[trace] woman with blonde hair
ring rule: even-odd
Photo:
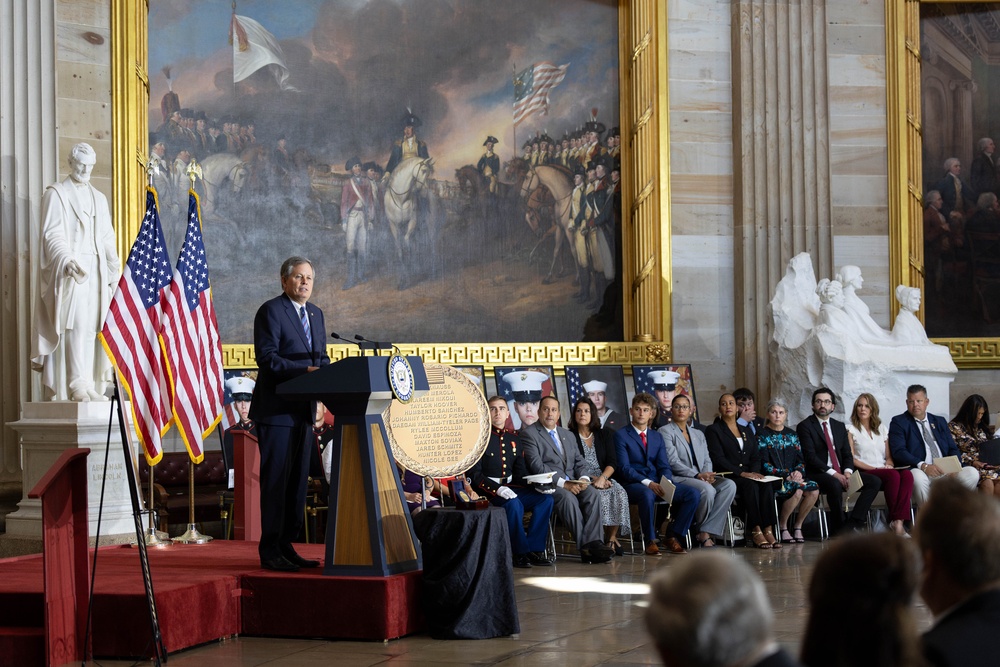
[[[891,529],[898,535],[906,535],[904,521],[911,519],[911,502],[913,486],[913,477],[909,469],[895,470],[888,444],[888,426],[879,418],[879,406],[874,396],[869,393],[862,393],[856,400],[847,426],[848,436],[856,467],[879,478],[882,483],[882,489],[888,509]]]

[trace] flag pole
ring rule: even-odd
[[[172,540],[176,543],[187,544],[205,544],[213,540],[211,536],[200,533],[195,522],[195,501],[194,497],[195,487],[195,468],[198,464],[190,459],[189,464],[189,519],[186,532]],[[195,194],[195,184],[198,178],[203,178],[202,169],[193,157],[189,162],[186,172],[190,182],[189,196]]]
[[[144,535],[145,546],[159,549],[172,546],[172,542],[168,539],[164,539],[159,536],[156,528],[155,513],[155,488],[154,481],[156,464],[149,465],[148,495],[149,499],[147,508],[148,514],[148,529]],[[152,188],[154,175],[158,175],[159,171],[158,163],[154,163],[151,154],[146,164],[147,180],[148,186]]]
[[[517,143],[517,134],[516,130],[517,126],[517,122],[513,122],[513,137],[512,150],[513,154],[512,159],[517,158],[518,154],[517,153],[518,148]],[[512,73],[513,95],[514,102],[516,102],[516,63],[512,63]],[[513,113],[513,102],[512,104],[512,115]]]

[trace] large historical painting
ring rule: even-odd
[[[920,3],[921,58],[921,94],[923,126],[923,231],[927,334],[939,338],[996,338],[1000,333],[1000,206],[997,198],[1000,193],[1000,151],[1000,118],[995,111],[1000,103],[1000,3]]]
[[[200,163],[204,178],[199,182],[207,246],[221,333],[227,343],[250,343],[255,308],[279,291],[278,266],[288,255],[303,255],[314,261],[317,277],[313,298],[336,331],[402,343],[622,341],[618,112],[619,108],[618,3],[610,0],[517,0],[500,5],[464,0],[377,0],[362,3],[337,0],[224,0],[151,0],[149,14],[150,148],[160,165],[154,177],[172,257],[182,241],[189,162]]]

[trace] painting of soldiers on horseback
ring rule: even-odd
[[[197,163],[204,177],[193,186],[201,195],[204,233],[220,330],[226,343],[248,343],[252,338],[252,309],[272,295],[274,278],[260,267],[278,265],[287,255],[306,255],[315,265],[317,302],[341,330],[404,343],[622,341],[621,226],[617,2],[613,0],[514,0],[501,6],[462,0],[289,0],[280,4],[262,0],[149,0],[149,158],[168,247],[183,241],[188,167]]]

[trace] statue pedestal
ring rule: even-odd
[[[911,345],[881,346],[862,343],[820,324],[801,345],[793,349],[776,348],[772,341],[774,355],[772,389],[775,396],[785,400],[788,410],[788,423],[795,424],[811,415],[811,393],[817,387],[828,387],[840,398],[832,416],[843,421],[848,421],[855,400],[860,393],[867,392],[874,395],[879,404],[881,419],[886,422],[893,416],[905,412],[906,390],[909,385],[918,384],[925,386],[931,402],[929,412],[950,418],[950,387],[957,370],[946,347],[938,345]]]
[[[117,414],[112,422],[109,457],[105,476],[105,452],[107,448],[109,419],[113,404],[109,402],[86,402],[53,401],[49,402],[30,402],[24,405],[21,420],[9,424],[21,437],[23,495],[16,511],[6,517],[6,533],[11,536],[38,538],[42,537],[42,512],[40,500],[28,498],[27,494],[66,450],[85,447],[91,450],[87,460],[88,488],[88,531],[92,539],[96,534],[102,484],[105,480],[103,511],[101,522],[101,542],[116,536],[131,536],[134,541],[135,530]],[[125,413],[130,419],[130,412],[126,408]]]

